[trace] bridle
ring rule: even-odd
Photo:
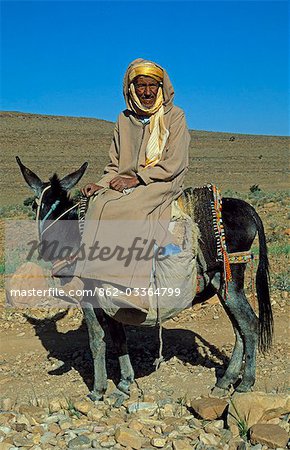
[[[51,188],[51,185],[46,186],[41,193],[40,197],[35,199],[37,206],[36,219],[38,230],[38,236],[40,243],[44,233],[58,221],[65,215],[72,210],[79,206],[80,202],[77,203],[65,211],[61,214],[55,219],[44,229],[43,230],[44,224],[45,222],[56,209],[60,202],[60,200],[56,200],[51,206],[49,210],[45,215],[43,219],[39,218],[41,208],[43,201],[43,197],[46,191],[50,188]]]

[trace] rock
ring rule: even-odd
[[[7,411],[11,410],[14,402],[13,402],[11,398],[7,397],[9,398],[4,398],[2,401],[2,409]]]
[[[235,450],[239,449],[242,450],[246,450],[246,447],[245,441],[244,441],[240,438],[233,438],[229,440],[228,445],[229,450]],[[244,449],[242,447],[239,447],[242,445],[245,445],[244,448]]]
[[[211,433],[216,435],[219,436],[221,435],[221,431],[224,427],[224,421],[222,420],[218,420],[207,423],[204,427],[204,429],[207,433]]]
[[[228,429],[221,429],[220,432],[221,444],[226,444],[231,440],[233,436],[231,431]]]
[[[109,417],[105,419],[105,423],[110,427],[112,426],[119,425],[123,424],[124,422],[123,418],[119,417],[117,417],[111,416],[113,417]]]
[[[19,407],[19,411],[21,414],[25,414],[35,419],[36,419],[37,422],[39,422],[39,419],[46,416],[47,414],[47,410],[44,408],[39,407],[31,405],[20,405]]]
[[[34,444],[33,440],[25,437],[23,436],[14,436],[13,441],[14,445],[17,447],[32,447]]]
[[[87,415],[90,410],[94,407],[93,403],[92,403],[88,401],[78,401],[74,403],[74,405],[75,409],[85,415]]]
[[[130,429],[132,429],[136,431],[141,431],[143,427],[143,424],[141,423],[136,419],[132,419],[129,423],[128,425]]]
[[[6,425],[10,422],[15,422],[16,418],[16,415],[14,413],[6,412],[1,412],[0,410],[0,425]]]
[[[191,418],[188,422],[188,424],[191,428],[196,429],[201,429],[202,427],[202,423],[199,419],[192,417],[194,418]]]
[[[40,439],[40,443],[43,444],[51,443],[51,444],[55,442],[56,444],[55,433],[50,432],[45,432],[41,438]]]
[[[9,450],[13,448],[14,447],[13,444],[5,442],[1,442],[0,445],[0,450]]]
[[[286,447],[288,440],[288,433],[283,429],[277,425],[269,424],[255,424],[250,429],[250,437],[251,443],[255,444],[259,443],[264,444],[271,448],[282,447],[282,448]]]
[[[126,427],[118,427],[115,433],[115,437],[116,441],[125,447],[131,447],[136,450],[138,450],[141,448],[142,442],[140,437],[136,431]]]
[[[0,432],[6,435],[7,434],[11,432],[12,430],[10,427],[6,426],[0,426]]]
[[[195,412],[201,417],[206,420],[212,420],[220,418],[225,410],[228,404],[226,400],[217,398],[204,398],[192,400],[191,405]]]
[[[172,442],[173,448],[173,450],[192,450],[192,448],[193,448],[191,443],[187,441],[183,440],[175,440]]]
[[[61,430],[66,430],[70,429],[72,425],[70,421],[67,419],[64,420],[59,422],[59,427],[60,425]]]
[[[62,409],[62,407],[59,400],[57,399],[53,399],[49,401],[49,407],[50,413],[56,413]]]
[[[27,425],[23,423],[16,423],[15,425],[15,429],[17,432],[21,432],[25,430],[27,430]]]
[[[103,448],[112,448],[116,446],[116,441],[112,437],[108,437],[107,440],[101,442],[100,445]]]
[[[57,423],[51,423],[48,428],[50,432],[57,434],[61,431],[61,429]]]
[[[88,446],[90,446],[90,440],[87,436],[81,435],[82,436],[77,436],[77,437],[73,439],[68,442],[68,448],[71,449],[71,448],[82,449],[82,448],[87,449]]]
[[[207,433],[203,430],[201,430],[200,433],[199,438],[202,443],[206,445],[209,445],[216,446],[219,444],[220,440],[217,436],[211,433]]]
[[[102,411],[101,411],[95,407],[94,407],[88,411],[87,416],[91,421],[98,421],[104,416],[104,412]]]
[[[249,428],[258,423],[266,423],[277,417],[279,417],[290,412],[290,396],[279,394],[268,394],[261,392],[250,392],[248,393],[235,393],[233,396],[229,406],[227,421],[230,429],[235,437],[239,435],[239,429],[237,425],[243,419]]]
[[[166,417],[170,417],[174,415],[174,405],[172,404],[165,404],[163,408],[165,418]]]
[[[166,440],[167,439],[163,438],[157,437],[159,438],[152,438],[151,441],[152,446],[158,448],[163,448],[166,444]]]
[[[129,414],[136,413],[136,412],[146,410],[150,412],[154,412],[157,408],[157,404],[156,403],[142,402],[135,402],[129,405],[128,404],[127,410]]]

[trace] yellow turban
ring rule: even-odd
[[[145,76],[149,76],[153,78],[157,81],[159,82],[163,80],[163,70],[155,65],[151,63],[147,62],[149,63],[143,63],[133,66],[129,73],[128,78],[129,76],[129,85],[133,80],[135,78],[141,75]]]
[[[163,93],[161,85],[159,86],[155,103],[151,108],[145,108],[141,103],[135,91],[133,80],[138,76],[149,76],[159,82],[163,81],[163,70],[157,66],[149,62],[147,63],[143,63],[133,66],[128,75],[128,80],[130,88],[130,94],[129,103],[131,107],[137,114],[144,113],[150,116],[150,136],[146,150],[146,161],[145,166],[153,166],[159,162],[169,134],[169,132],[166,128],[164,122]]]

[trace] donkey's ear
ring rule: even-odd
[[[66,176],[62,179],[60,181],[61,187],[67,191],[68,191],[74,187],[82,177],[84,174],[87,168],[88,164],[88,162],[85,162],[78,170]]]
[[[18,156],[16,156],[16,160],[19,166],[23,176],[26,182],[39,198],[40,195],[44,184],[38,176],[29,169],[23,164]]]

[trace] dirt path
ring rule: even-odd
[[[27,319],[21,311],[11,312],[3,309],[0,321],[0,339],[1,345],[0,378],[1,398],[9,397],[18,401],[46,397],[50,398],[63,396],[74,399],[84,397],[91,387],[93,378],[92,363],[88,343],[86,328],[80,311],[73,309],[62,318],[56,319],[57,311],[27,311]],[[129,350],[139,386],[147,396],[157,398],[188,399],[203,394],[208,394],[218,375],[222,373],[230,355],[234,339],[230,323],[218,301],[213,299],[202,306],[197,305],[164,324],[164,362],[156,373],[153,364],[158,354],[158,337],[157,330],[128,327]],[[272,350],[265,356],[259,354],[257,365],[257,378],[255,389],[267,392],[285,392],[288,382],[287,375],[288,325],[285,301],[280,294],[274,294],[275,339]],[[118,368],[116,358],[109,343],[108,356],[108,370],[111,389],[118,378]]]

